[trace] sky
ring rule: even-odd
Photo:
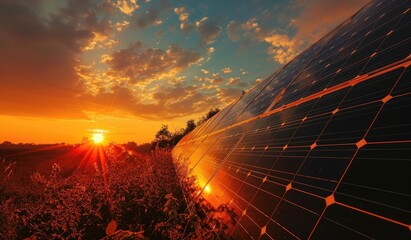
[[[247,90],[272,73],[357,11],[369,1],[361,0],[240,0],[202,0],[101,0],[97,1],[85,0],[0,0],[0,142],[5,141],[32,143],[78,143],[85,137],[89,137],[94,129],[104,129],[108,140],[119,143],[134,141],[139,144],[151,141],[163,123],[172,131],[183,128],[189,119],[197,120],[212,108],[222,108],[241,96],[242,90]]]

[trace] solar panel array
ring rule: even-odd
[[[200,186],[210,190],[201,194],[213,205],[228,204],[238,215],[234,227],[227,230],[227,235],[235,239],[411,239],[411,8],[411,2],[403,0],[393,1],[371,1],[358,12],[278,71],[182,139],[173,151],[173,156],[188,158],[191,172],[198,177]]]

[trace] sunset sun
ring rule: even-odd
[[[94,129],[90,131],[92,132],[91,135],[91,140],[92,140],[94,144],[102,144],[105,140],[105,133],[107,132],[106,130],[98,129]]]
[[[100,144],[104,141],[104,137],[103,133],[93,133],[92,135],[92,139],[95,144]]]

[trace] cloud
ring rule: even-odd
[[[279,62],[279,63],[283,64],[291,60],[297,55],[297,51],[295,45],[295,41],[291,39],[288,35],[284,34],[280,34],[275,32],[273,32],[265,37],[264,36],[264,41],[270,44],[270,48],[268,49],[268,53],[272,56],[274,60]]]
[[[273,60],[283,64],[287,62],[296,56],[297,52],[295,46],[295,41],[286,34],[285,33],[281,33],[276,29],[271,30],[261,27],[260,26],[256,18],[252,18],[241,24],[234,21],[230,22],[227,27],[227,35],[232,41],[236,42],[242,39],[243,43],[249,41],[264,42],[268,44],[269,48],[267,49],[267,53],[272,56]]]
[[[93,37],[88,40],[86,45],[80,49],[82,49],[82,51],[88,51],[93,50],[97,48],[103,49],[107,48],[111,48],[114,46],[119,44],[119,42],[111,38],[110,39],[110,35],[105,35],[98,32],[92,32]]]
[[[186,10],[185,7],[181,6],[183,7],[174,8],[174,13],[178,15],[179,15],[179,20],[182,22],[187,21],[189,16],[189,15]]]
[[[121,12],[127,15],[129,15],[131,16],[135,10],[136,10],[140,7],[137,3],[137,0],[117,0],[116,4],[115,5]]]
[[[104,3],[97,4],[90,1],[70,1],[56,13],[46,17],[38,14],[43,7],[40,1],[0,1],[0,80],[0,114],[9,115],[42,116],[64,118],[87,118],[83,113],[80,105],[75,98],[84,91],[83,85],[78,79],[76,69],[82,49],[98,34],[105,35],[111,31],[109,21],[103,16],[109,10],[110,6]]]
[[[232,69],[228,67],[222,69],[223,73],[228,74],[232,72]]]
[[[242,96],[242,90],[237,88],[220,88],[219,90],[218,88],[218,93],[217,95],[221,102],[225,104],[229,104],[230,103],[234,100]]]
[[[210,106],[223,105],[241,96],[241,89],[248,86],[238,77],[228,78],[225,74],[232,73],[231,68],[226,68],[219,74],[211,74],[209,65],[199,66],[201,77],[190,78],[183,73],[191,66],[206,62],[217,51],[210,45],[218,39],[222,30],[217,21],[205,17],[195,22],[189,10],[183,6],[171,8],[169,1],[163,0],[158,1],[118,0],[111,1],[79,0],[67,0],[61,9],[53,10],[43,5],[46,1],[0,1],[0,114],[86,119],[88,112],[112,115],[125,115],[156,119],[171,118],[201,112]],[[231,22],[226,26],[227,35],[231,40],[240,42],[253,41],[265,44],[267,53],[275,61],[285,63],[298,53],[307,42],[313,42],[331,27],[353,14],[365,2],[351,0],[343,6],[339,1],[313,0],[304,1],[297,0],[293,6],[297,15],[293,16],[289,26],[280,29],[267,26],[265,21],[259,17],[246,19],[241,22]],[[148,47],[137,41],[129,47],[120,46],[120,39],[113,38],[129,27],[145,28],[160,24],[172,15],[178,20],[174,27],[187,34],[197,30],[202,46],[201,53],[175,45],[161,48]],[[168,30],[151,31],[158,39]],[[238,75],[247,73],[241,69]],[[147,6],[139,7],[146,2]]]
[[[309,1],[298,0],[290,7],[296,15],[290,18],[288,26],[284,29],[274,28],[269,28],[259,23],[257,18],[251,18],[241,24],[232,20],[227,26],[227,34],[230,39],[235,42],[242,40],[242,44],[248,41],[264,42],[268,44],[267,53],[271,56],[273,60],[283,64],[293,59],[297,54],[316,41],[338,24],[352,15],[365,4],[368,0],[362,0],[358,1],[354,0],[345,1],[331,0],[307,0]]]
[[[170,87],[166,86],[160,86],[157,90],[153,95],[153,98],[160,101],[161,102],[165,102],[167,101],[181,99],[185,97],[194,93],[196,89],[194,86],[183,86],[180,84],[176,84],[178,85]]]
[[[136,23],[139,28],[145,28],[149,26],[162,24],[162,20],[160,19],[159,12],[157,9],[153,8],[149,8],[148,10],[142,13],[136,17]]]
[[[236,86],[244,89],[245,88],[249,86],[249,84],[245,82],[242,82],[240,78],[241,77],[232,77],[230,78],[229,78],[226,85],[229,86]]]
[[[185,7],[183,6],[175,8],[174,9],[174,13],[179,16],[180,26],[180,28],[186,35],[194,30],[194,26],[189,21],[189,15]]]
[[[241,79],[238,77],[231,77],[233,78],[229,78],[227,84],[227,86],[234,86],[243,87],[241,88],[248,86],[248,84],[244,82],[241,82]]]
[[[194,28],[193,24],[192,24],[187,21],[188,22],[184,22],[180,23],[180,29],[186,34],[187,34],[193,31],[194,29]]]
[[[215,48],[214,47],[210,47],[208,48],[207,49],[207,61],[210,61],[211,59],[211,57],[215,51]]]
[[[215,52],[215,48],[214,47],[210,47],[207,49],[207,53],[210,55],[214,53]]]
[[[217,22],[212,20],[209,20],[208,17],[205,17],[200,20],[196,22],[197,31],[199,32],[201,40],[201,44],[206,45],[213,43],[221,31],[222,30],[220,26],[218,26]]]
[[[146,27],[159,25],[163,23],[163,19],[160,19],[160,15],[166,11],[171,7],[169,0],[160,0],[156,6],[148,8],[147,10],[141,13],[135,17],[135,21],[138,28],[146,28]]]
[[[209,96],[201,92],[199,87],[191,86],[185,86],[181,84],[177,84],[170,86],[166,86],[162,83],[161,86],[155,89],[150,100],[144,100],[144,96],[138,93],[133,92],[130,88],[117,86],[113,87],[111,91],[103,91],[95,95],[82,95],[81,100],[85,108],[93,112],[110,115],[115,114],[118,116],[136,116],[147,119],[156,120],[166,120],[198,113],[202,112],[210,106],[218,106],[222,103],[217,96]]]
[[[230,39],[235,42],[236,42],[242,38],[242,39],[247,38],[251,38],[255,40],[258,40],[264,38],[265,34],[269,31],[268,30],[260,27],[257,21],[257,18],[252,18],[241,24],[235,21],[231,21],[227,26],[227,34]]]
[[[209,74],[209,71],[204,69],[199,70],[204,74]]]
[[[108,54],[104,54],[100,57],[100,61],[103,63],[107,63],[107,62],[112,60],[112,57]]]
[[[129,26],[130,22],[126,21],[121,21],[123,22],[118,22],[115,24],[116,30],[120,32],[127,28]]]
[[[214,85],[218,85],[223,83],[225,82],[225,78],[220,76],[220,74],[218,73],[214,73],[213,75],[212,73],[212,78],[210,82],[210,83]]]
[[[241,26],[242,29],[247,30],[253,30],[259,27],[258,22],[257,24],[257,20],[256,18],[252,18],[250,19],[243,24]]]
[[[112,76],[124,79],[132,83],[141,83],[173,76],[192,65],[197,63],[202,59],[200,54],[194,51],[187,50],[177,46],[171,46],[165,50],[157,48],[143,48],[142,42],[137,42],[128,48],[113,52],[110,57],[113,59],[106,61],[110,68],[108,74]]]
[[[235,42],[239,40],[240,38],[239,32],[241,28],[241,25],[234,21],[231,21],[227,26],[227,34],[230,39]]]
[[[240,82],[240,78],[238,77],[234,78],[229,78],[228,82],[227,83],[228,86],[233,85],[238,85]]]

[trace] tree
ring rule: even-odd
[[[187,121],[186,126],[186,127],[183,132],[183,135],[186,135],[187,134],[196,128],[196,125],[193,119],[191,119]]]
[[[0,144],[0,145],[5,146],[11,146],[14,144],[12,142],[8,141],[4,141],[4,142]]]
[[[209,119],[220,111],[219,108],[213,108],[209,110],[210,111],[203,116],[202,116],[196,124],[194,120],[191,119],[187,121],[186,126],[185,128],[180,129],[180,130],[173,133],[169,130],[167,125],[162,125],[160,129],[156,134],[154,139],[151,144],[152,148],[158,147],[163,148],[169,147],[173,147],[187,134],[193,130],[199,125],[203,123]]]
[[[156,133],[155,138],[152,144],[154,146],[160,147],[162,148],[169,147],[171,144],[171,142],[173,135],[169,130],[168,127],[168,125],[162,125],[159,131]]]
[[[156,134],[156,136],[155,134],[156,139],[161,140],[170,140],[172,135],[168,128],[168,125],[162,125],[160,129]]]
[[[198,126],[205,122],[216,114],[221,110],[217,107],[218,108],[211,108],[208,113],[207,113],[203,116],[201,117],[197,123],[197,127]]]
[[[125,145],[128,149],[132,150],[136,150],[138,148],[138,144],[137,143],[133,141],[130,141],[125,144]]]

